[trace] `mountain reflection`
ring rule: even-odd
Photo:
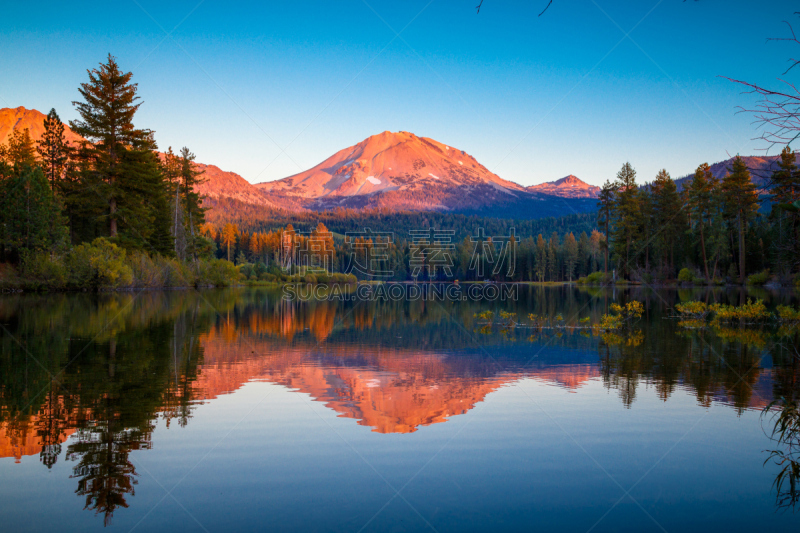
[[[128,506],[139,477],[131,453],[150,449],[158,420],[185,427],[200,404],[231,392],[252,381],[264,381],[306,394],[342,416],[379,433],[411,433],[469,411],[494,391],[525,378],[576,391],[592,380],[617,393],[625,407],[634,408],[639,390],[652,387],[665,402],[679,389],[694,395],[702,407],[718,402],[741,410],[764,407],[776,397],[797,398],[798,360],[782,346],[706,332],[685,332],[666,318],[673,303],[691,296],[675,292],[605,293],[563,288],[521,290],[518,301],[504,303],[403,301],[399,302],[285,301],[276,290],[247,290],[96,295],[11,296],[0,299],[0,369],[0,458],[37,457],[48,469],[62,459],[70,463],[78,497],[108,524],[117,508]],[[597,321],[610,301],[644,300],[646,312],[635,333],[626,336],[597,335],[578,326],[579,317]],[[567,317],[566,328],[508,329],[481,326],[475,316],[486,309],[504,309],[522,316]],[[739,294],[715,293],[709,297],[724,300],[741,298]]]

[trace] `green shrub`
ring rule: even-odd
[[[101,237],[96,239],[90,244],[82,244],[74,248],[66,257],[66,266],[69,273],[68,285],[74,288],[110,289],[131,286],[134,279],[132,268],[126,264],[126,251],[115,244]]]
[[[20,251],[20,261],[19,270],[20,274],[24,279],[24,285],[30,288],[36,289],[40,288],[57,289],[65,288],[68,278],[68,274],[63,256],[52,252],[35,252],[24,249]]]
[[[764,285],[768,281],[769,277],[769,270],[762,270],[764,271],[748,276],[747,281],[747,285]]]
[[[228,286],[236,283],[239,278],[239,271],[233,263],[224,259],[212,259],[212,260],[200,262],[199,271],[198,283],[203,285],[224,286]]]
[[[688,268],[684,268],[680,270],[678,276],[678,280],[682,282],[694,282],[696,278],[693,272]]]
[[[599,271],[589,274],[585,279],[585,283],[590,284],[597,284],[601,283],[605,281],[605,277],[604,272]]]

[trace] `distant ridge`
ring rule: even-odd
[[[205,172],[203,176],[204,182],[198,186],[198,193],[214,198],[223,197],[233,198],[247,203],[268,206],[272,206],[268,199],[258,189],[236,173],[224,171],[213,165],[195,163],[195,168]],[[36,109],[29,109],[21,106],[16,108],[0,108],[0,144],[5,144],[13,131],[28,129],[34,141],[38,141],[44,133],[44,122],[46,115]],[[71,143],[78,143],[84,139],[72,131],[65,121],[65,139]]]
[[[553,182],[549,182],[531,186],[526,190],[548,194],[565,198],[597,198],[600,191],[600,187],[589,185],[573,175],[569,175]]]

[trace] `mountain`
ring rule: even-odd
[[[524,188],[512,182],[504,180],[492,173],[466,152],[408,132],[385,132],[370,137],[352,147],[345,148],[309,170],[280,180],[257,184],[263,191],[277,195],[303,199],[308,206],[315,209],[338,207],[383,207],[412,210],[450,210],[460,207],[473,207],[489,204],[501,197],[511,195],[515,192],[524,193]]]
[[[760,188],[766,186],[769,178],[774,171],[778,169],[779,155],[772,156],[742,156],[743,159],[751,174],[751,180]],[[710,165],[710,169],[713,175],[719,180],[728,175],[732,166],[734,157],[729,159]],[[693,178],[693,173],[675,180],[679,189],[683,189]],[[800,166],[800,152],[796,156],[796,161]]]
[[[194,163],[195,170],[203,172],[201,178],[203,182],[197,186],[197,192],[203,196],[214,198],[232,198],[246,203],[270,207],[275,207],[256,187],[234,172],[223,171],[218,166],[199,163]]]
[[[236,173],[223,171],[218,166],[195,163],[196,170],[203,171],[204,182],[197,187],[200,194],[214,198],[224,197],[231,198],[247,203],[272,207],[271,203],[258,189]],[[28,129],[34,141],[38,141],[44,133],[44,122],[46,115],[37,110],[23,107],[0,109],[0,145],[5,144],[13,131],[20,129]],[[78,143],[84,139],[72,131],[65,122],[65,139],[71,143]]]
[[[589,185],[573,175],[570,175],[553,182],[548,182],[527,187],[527,190],[547,194],[564,198],[597,198],[599,195],[600,187]]]
[[[351,208],[381,208],[393,211],[441,211],[507,218],[539,218],[594,210],[596,206],[591,194],[592,188],[579,180],[540,191],[500,178],[463,150],[412,133],[384,131],[348,148],[341,150],[309,170],[283,179],[256,185],[276,204],[293,203],[312,210],[324,210],[338,207]]]
[[[5,144],[14,130],[21,130],[28,129],[32,138],[36,140],[40,139],[44,132],[44,127],[43,123],[46,115],[35,109],[29,109],[21,106],[16,108],[0,108],[0,145]],[[65,139],[70,142],[78,142],[83,139],[73,132],[65,122]]]

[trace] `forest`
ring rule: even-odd
[[[743,159],[737,156],[722,179],[715,178],[706,162],[698,166],[694,175],[680,188],[665,169],[660,171],[651,183],[638,184],[636,172],[630,163],[624,164],[613,181],[607,180],[600,192],[597,214],[577,214],[559,218],[532,220],[510,220],[442,213],[335,210],[327,212],[287,213],[271,211],[232,200],[206,200],[212,208],[201,232],[215,243],[218,255],[237,262],[246,278],[288,280],[315,259],[298,252],[309,248],[308,242],[321,242],[325,262],[336,272],[354,272],[360,279],[425,280],[471,280],[608,283],[622,281],[649,284],[798,284],[800,264],[800,176],[794,152],[788,147],[783,150],[775,168],[759,180],[764,184],[757,188]],[[415,231],[434,230],[433,238],[414,239]],[[504,253],[512,233],[511,253]],[[296,279],[314,281],[313,275]],[[490,244],[480,241],[483,234]],[[495,260],[502,255],[502,265]]]
[[[70,128],[83,139],[79,144],[65,141],[64,125],[54,109],[45,117],[43,138],[34,142],[27,130],[15,130],[0,151],[0,286],[4,289],[100,289],[144,287],[226,285],[243,282],[351,282],[357,279],[433,281],[580,282],[596,283],[789,284],[800,282],[800,175],[795,154],[787,145],[775,166],[757,188],[743,159],[737,156],[722,179],[717,179],[705,162],[680,186],[662,169],[651,183],[638,184],[636,171],[629,162],[601,188],[596,212],[535,220],[515,220],[452,213],[338,209],[323,212],[275,210],[226,198],[204,198],[196,191],[203,178],[194,163],[195,155],[186,147],[159,153],[152,130],[136,128],[133,120],[141,104],[131,72],[124,73],[110,54],[78,89],[81,99],[73,103],[81,119],[70,122]]]
[[[232,264],[213,258],[212,243],[198,233],[206,211],[195,188],[201,178],[192,165],[195,156],[185,147],[176,155],[171,148],[165,153],[158,153],[153,131],[134,126],[134,117],[141,104],[131,72],[123,73],[111,54],[104,63],[89,72],[89,80],[78,88],[82,100],[73,103],[81,119],[69,123],[72,130],[84,139],[79,144],[65,142],[64,125],[54,109],[44,119],[44,136],[34,143],[28,130],[15,130],[0,151],[0,261],[0,284],[3,288],[88,289],[205,285],[224,285],[238,281],[238,273]]]

